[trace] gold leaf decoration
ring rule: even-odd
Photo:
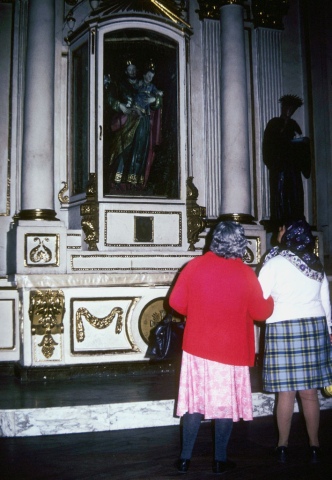
[[[77,310],[76,315],[76,338],[78,342],[83,342],[85,338],[85,331],[82,318],[83,316],[95,329],[104,329],[108,327],[113,321],[116,315],[118,315],[115,331],[116,334],[120,334],[122,330],[123,326],[123,315],[124,313],[122,308],[118,307],[113,308],[111,312],[103,318],[99,318],[93,315],[86,309],[86,308],[82,307]]]

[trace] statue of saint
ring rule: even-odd
[[[306,178],[310,177],[311,164],[310,147],[310,143],[309,138],[303,137],[301,129],[297,122],[291,118],[295,111],[303,105],[303,100],[295,95],[285,95],[278,100],[281,104],[281,115],[270,120],[267,125],[264,133],[263,144],[263,161],[269,170],[270,190],[270,209],[271,215],[270,219],[276,226],[283,225],[290,220],[295,220],[304,219],[304,193],[301,173]]]
[[[161,142],[161,109],[163,92],[157,89],[152,82],[155,74],[154,64],[150,62],[143,73],[143,78],[138,81],[136,66],[130,60],[126,69],[126,76],[122,83],[117,86],[116,93],[108,95],[108,103],[116,113],[112,116],[111,123],[112,134],[110,142],[109,179],[109,191],[116,189],[122,192],[130,191],[134,193],[145,188],[154,156],[154,147]]]

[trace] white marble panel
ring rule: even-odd
[[[176,271],[192,259],[202,253],[187,255],[172,254],[164,255],[155,255],[153,253],[142,256],[137,256],[133,257],[132,262],[132,269],[149,270],[156,270],[163,269]]]
[[[54,222],[38,221],[38,223],[30,221],[19,220],[13,231],[16,235],[16,273],[37,274],[62,273],[66,273],[66,253],[67,235],[66,228],[63,222]],[[44,241],[44,246],[48,248],[51,247],[51,260],[35,262],[30,259],[35,258],[32,251],[39,242],[34,242],[34,238],[39,238]],[[49,257],[44,252],[46,260]],[[48,243],[45,238],[49,239]]]
[[[81,249],[82,245],[82,232],[77,230],[67,230],[67,249]]]
[[[133,403],[115,404],[110,405],[110,430],[153,427],[175,425],[179,424],[180,420],[179,418],[174,416],[174,400],[166,400],[162,401],[142,402]]]
[[[109,418],[108,409],[108,405],[97,405],[93,406],[66,407],[58,408],[28,409],[15,412],[15,428],[16,436],[32,436],[77,433],[100,431],[108,430]]]
[[[131,325],[127,325],[128,319],[128,310],[134,299],[112,298],[98,298],[89,300],[82,299],[73,301],[73,314],[72,322],[74,326],[73,338],[74,352],[87,351],[92,351],[126,350],[131,350],[132,347],[127,336],[128,329],[131,332]],[[84,313],[85,312],[101,320],[109,315],[114,308],[119,308],[123,312],[116,313],[111,323],[105,329],[99,329],[93,326],[88,322],[87,317]],[[84,309],[79,317],[81,319],[84,331],[84,340],[79,342],[77,336],[78,332],[78,327],[76,323],[77,312],[80,307]],[[119,319],[119,315],[122,316],[122,324],[120,328],[120,332],[116,334],[116,327]]]
[[[155,270],[176,271],[186,263],[197,255],[201,255],[201,252],[192,253],[188,254],[184,252],[180,254],[173,253],[166,255],[150,253],[143,254],[119,253],[115,255],[107,254],[94,254],[88,253],[72,254],[70,257],[70,267],[73,272],[94,271],[104,271],[104,272],[116,270],[133,270],[137,271],[148,270]]]
[[[105,246],[141,246],[143,242],[135,242],[135,217],[151,217],[153,224],[153,242],[145,242],[150,246],[159,245],[182,246],[181,217],[181,212],[174,212],[136,211],[105,211],[105,227],[106,231],[105,240]]]
[[[141,428],[176,425],[180,424],[180,418],[174,415],[175,400],[162,400],[160,401],[153,401],[84,406],[13,410],[0,410],[0,437],[27,436],[32,436],[89,432]],[[275,394],[253,393],[253,412],[254,418],[273,414]],[[332,398],[325,398],[319,395],[321,409],[332,409]],[[298,413],[298,405],[295,400],[294,411]]]
[[[0,411],[0,437],[14,437],[15,435],[15,413],[12,409],[7,411]]]
[[[4,349],[9,350],[13,350],[15,347],[15,299],[0,299],[0,329],[1,333],[0,338],[0,351]]]
[[[0,340],[0,361],[15,361],[20,359],[19,337],[18,304],[19,306],[18,297],[18,291],[9,289],[0,290],[0,333],[1,331]],[[10,283],[4,281],[2,285],[4,287],[11,287]]]
[[[171,273],[162,271],[146,273],[137,271],[125,273],[123,272],[117,273],[118,272],[106,273],[102,272],[94,273],[75,273],[64,275],[16,275],[16,279],[18,288],[71,288],[82,287],[87,288],[100,287],[112,287],[123,286],[127,287],[139,285],[170,285],[174,278],[174,272]],[[93,266],[91,262],[86,270],[92,270]]]

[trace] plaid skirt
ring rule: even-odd
[[[304,390],[314,388],[321,388],[332,384],[332,347],[325,317],[312,317],[266,324],[264,361],[263,366],[263,387],[265,391],[274,392]]]

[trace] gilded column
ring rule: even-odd
[[[242,1],[222,0],[220,9],[221,47],[221,171],[221,194],[220,213],[223,218],[237,219],[243,223],[251,223],[253,218],[251,214],[250,158],[249,153],[248,106],[247,98],[245,44]]]
[[[24,112],[24,122],[22,168],[22,193],[20,219],[27,220],[41,219],[46,220],[55,220],[53,183],[54,167],[54,65],[55,42],[54,38],[55,28],[55,9],[54,0],[29,0],[27,48],[26,61],[26,78]]]

